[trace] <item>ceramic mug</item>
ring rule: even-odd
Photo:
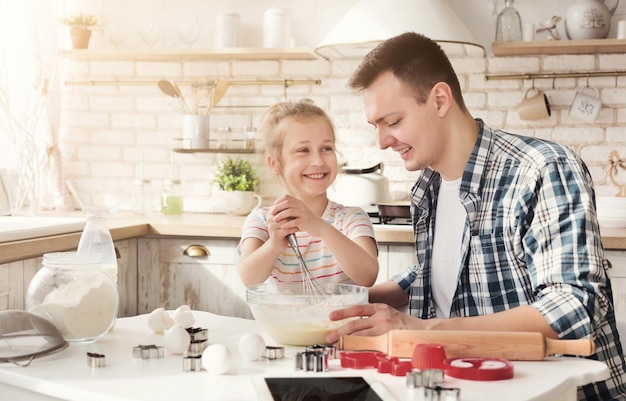
[[[595,121],[599,112],[602,107],[602,102],[600,98],[599,92],[595,87],[587,86],[582,90],[577,92],[571,105],[569,112],[569,117],[579,120],[591,123]],[[595,95],[585,93],[586,89],[592,89],[595,93]]]
[[[551,114],[551,110],[547,95],[543,92],[535,88],[530,88],[525,91],[524,97],[517,107],[519,118],[525,120],[535,120],[548,118]],[[528,97],[532,90],[537,93],[534,96]]]

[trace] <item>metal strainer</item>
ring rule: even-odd
[[[0,363],[12,363],[22,366],[27,366],[36,358],[46,356],[65,349],[69,344],[63,337],[59,331],[52,322],[38,315],[28,312],[20,310],[6,310],[0,312]],[[25,361],[25,363],[19,363]]]

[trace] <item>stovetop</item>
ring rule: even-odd
[[[372,222],[372,224],[377,225],[411,225],[411,218],[390,217],[388,216],[380,216],[378,212],[368,213]]]

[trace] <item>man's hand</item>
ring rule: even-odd
[[[366,336],[374,336],[383,334],[393,329],[398,329],[419,328],[420,320],[407,315],[386,304],[363,304],[349,307],[331,312],[329,316],[331,321],[338,321],[346,318],[361,317],[361,319],[352,319],[342,326],[337,329],[330,332],[326,338],[327,342],[332,344],[338,341],[341,336],[350,334]]]

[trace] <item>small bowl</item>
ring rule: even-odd
[[[255,319],[266,333],[280,344],[285,345],[307,346],[319,344],[326,344],[326,335],[332,330],[344,324],[346,320],[338,321],[329,321],[329,315],[332,311],[354,305],[368,303],[368,288],[360,286],[345,284],[321,284],[333,295],[311,295],[303,294],[302,283],[266,283],[251,286],[246,289],[246,298]]]

